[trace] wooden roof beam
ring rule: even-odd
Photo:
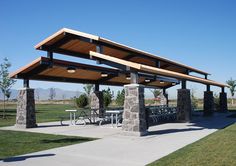
[[[99,58],[95,58],[98,65],[99,64],[104,64],[112,67],[126,71],[127,69],[128,68],[124,65],[119,64],[109,61],[104,60]]]
[[[154,67],[137,63],[128,61],[114,57],[107,55],[102,54],[91,51],[90,50],[90,55],[98,58],[105,59],[108,61],[109,61],[123,65],[129,66],[137,70],[143,71],[155,74],[159,74],[162,75],[179,79],[191,81],[200,83],[208,85],[213,85],[221,87],[228,87],[228,85],[219,83],[216,82],[211,80],[207,80],[203,78],[192,76],[181,73],[176,72],[167,70]]]

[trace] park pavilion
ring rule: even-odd
[[[204,93],[204,115],[212,115],[214,108],[213,93],[210,88],[212,85],[221,88],[220,99],[220,110],[223,112],[227,111],[227,96],[225,92],[227,85],[208,79],[209,73],[168,59],[145,52],[98,36],[69,29],[64,28],[50,36],[35,46],[35,49],[47,52],[46,56],[38,58],[29,64],[10,75],[11,78],[18,79],[24,79],[23,84],[24,88],[19,92],[17,110],[16,125],[28,128],[36,126],[35,114],[34,93],[33,89],[30,89],[29,80],[49,81],[75,83],[91,83],[96,85],[92,96],[91,105],[100,112],[104,110],[102,93],[99,88],[100,85],[105,85],[124,86],[125,92],[125,97],[122,127],[123,132],[133,133],[139,135],[145,135],[147,132],[147,125],[144,100],[144,88],[149,87],[163,89],[164,96],[168,99],[168,95],[165,94],[165,90],[176,85],[181,84],[181,88],[177,92],[177,121],[185,122],[190,120],[192,107],[191,105],[190,90],[187,89],[186,82],[191,81],[206,85],[206,90]],[[61,60],[55,58],[55,53],[73,57],[87,59],[97,61],[96,65],[86,64],[76,62]],[[198,77],[191,74],[196,73],[202,76]]]

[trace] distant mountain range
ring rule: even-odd
[[[75,97],[75,96],[78,97],[83,93],[79,91],[73,91],[65,90],[57,88],[55,88],[55,95],[54,99],[56,100],[69,99]],[[46,89],[40,88],[36,88],[35,91],[35,99],[38,100],[48,100],[49,98],[50,88]],[[14,89],[11,90],[11,95],[10,99],[16,99],[18,94],[18,90]],[[3,95],[4,94],[0,93],[0,99],[3,99]]]

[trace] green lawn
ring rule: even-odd
[[[58,121],[60,120],[60,117],[67,117],[68,121],[69,120],[69,116],[68,112],[65,112],[66,109],[76,109],[74,105],[72,104],[36,104],[36,117],[37,123],[43,122]],[[7,107],[6,111],[7,119],[2,119],[2,113],[3,107],[1,102],[0,107],[0,127],[7,126],[11,126],[15,124],[16,108],[16,104],[8,104]],[[234,108],[230,108],[232,112],[236,112],[236,109]],[[87,111],[89,110],[87,109],[86,109]]]
[[[36,104],[36,117],[37,123],[43,122],[58,121],[59,121],[61,116],[66,117],[68,117],[67,119],[69,119],[69,116],[68,112],[65,112],[66,109],[77,109],[72,105],[74,104]],[[6,126],[10,126],[15,124],[16,108],[16,104],[8,104],[7,106],[6,113],[7,117],[6,119],[2,119],[2,111],[3,109],[1,105],[0,106],[0,127]]]
[[[10,157],[39,151],[58,147],[75,144],[82,143],[88,141],[96,140],[95,139],[82,137],[68,136],[56,135],[46,134],[34,133],[26,132],[12,131],[8,131],[0,130],[0,160]]]
[[[218,131],[200,140],[181,149],[177,151],[150,164],[148,165],[151,166],[200,166],[198,165],[205,166],[231,166],[236,165],[236,124],[234,124],[224,129]]]

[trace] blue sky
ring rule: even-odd
[[[81,31],[97,35],[146,51],[180,62],[211,73],[210,79],[223,82],[232,77],[236,79],[236,72],[234,71],[236,59],[236,1],[232,0],[151,0],[147,1],[135,0],[124,0],[114,1],[104,0],[96,1],[64,0],[66,1],[46,0],[35,1],[27,0],[0,0],[0,31],[1,35],[0,46],[0,63],[4,57],[8,57],[12,64],[11,72],[35,59],[40,56],[47,55],[42,51],[38,51],[34,49],[34,45],[53,33],[64,27],[70,28]],[[56,87],[73,90],[82,90],[82,85],[41,82],[35,82],[31,81],[31,87],[41,87],[43,88]],[[188,83],[188,88],[192,88],[196,89],[197,94],[200,98],[206,86],[193,83]],[[170,96],[176,96],[176,89],[178,86],[169,90]],[[13,88],[22,88],[22,82],[18,81]],[[221,89],[213,87],[213,91],[217,92]],[[63,56],[56,56],[59,58],[70,58]],[[72,60],[78,61],[77,58]]]

